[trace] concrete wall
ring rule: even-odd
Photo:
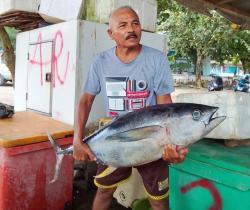
[[[208,138],[223,139],[230,139],[237,140],[250,139],[250,131],[248,122],[250,117],[250,94],[245,93],[241,92],[227,91],[214,91],[216,92],[198,93],[191,93],[179,94],[176,98],[175,102],[180,102],[197,103],[209,105],[216,106],[220,108],[217,112],[218,116],[226,116],[227,118],[217,127],[207,135]]]

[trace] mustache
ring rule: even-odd
[[[138,36],[134,33],[133,32],[129,34],[126,38],[126,40],[130,39],[131,37],[135,38],[133,37],[138,38]]]

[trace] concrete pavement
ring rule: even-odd
[[[12,85],[10,84],[12,83],[8,83],[4,86],[0,86],[0,103],[5,103],[9,105],[14,105],[14,89]]]

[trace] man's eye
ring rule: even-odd
[[[121,25],[120,24],[119,28],[124,28],[125,26],[125,24]]]

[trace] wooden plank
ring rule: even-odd
[[[216,5],[220,5],[229,3],[237,0],[220,0],[216,2]]]
[[[48,140],[47,136],[47,132],[51,133],[57,138],[62,138],[68,135],[73,135],[73,127],[69,125],[55,120],[49,117],[31,112],[16,112],[12,118],[6,119],[0,119],[0,146],[5,147],[10,147],[22,145],[35,143]]]
[[[232,6],[231,6],[228,4],[216,5],[217,1],[218,0],[203,0],[204,2],[208,2],[214,4],[215,8],[222,10],[224,12],[226,12],[232,14],[237,15],[241,17],[250,18],[250,13],[244,11],[236,8]]]

